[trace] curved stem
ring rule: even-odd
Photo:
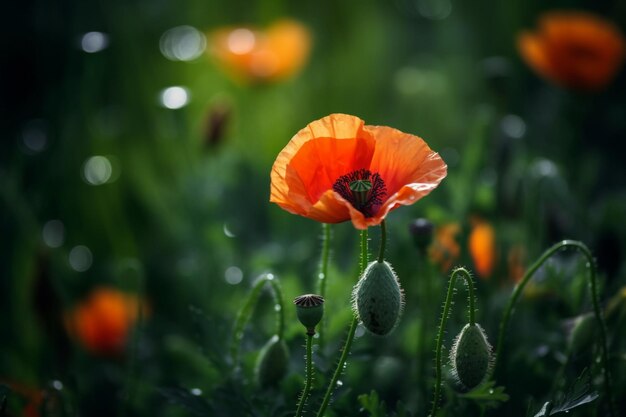
[[[344,371],[344,367],[353,341],[356,329],[358,325],[358,319],[357,315],[353,313],[353,317],[344,346],[338,363],[323,399],[317,414],[317,417],[323,417],[330,400],[331,395],[335,388],[340,375]],[[366,267],[368,262],[368,250],[367,229],[361,231],[360,236],[361,253],[360,254],[360,271],[359,276],[362,274]]]
[[[296,417],[300,417],[302,414],[304,406],[308,397],[309,393],[312,383],[313,372],[312,359],[312,343],[313,335],[307,333],[306,350],[306,376],[305,385],[297,407]]]
[[[284,305],[281,287],[276,277],[270,272],[259,277],[254,283],[251,291],[244,305],[238,314],[235,323],[229,351],[234,364],[237,364],[239,355],[239,349],[244,333],[245,327],[251,316],[256,303],[259,297],[264,284],[269,283],[272,290],[276,305],[277,324],[276,333],[279,339],[282,339],[284,332]]]
[[[562,249],[569,247],[575,248],[581,252],[587,260],[590,270],[589,279],[591,295],[595,316],[598,322],[600,338],[602,367],[604,371],[604,387],[608,402],[611,415],[615,415],[613,401],[610,372],[608,364],[608,353],[606,333],[606,327],[603,316],[600,309],[596,278],[595,263],[592,254],[586,245],[581,242],[572,240],[563,240],[546,250],[538,260],[528,269],[520,282],[515,288],[507,306],[500,324],[497,346],[495,354],[494,363],[491,372],[488,376],[490,377],[495,373],[495,369],[498,364],[501,353],[504,340],[504,334],[514,307],[528,281],[532,278],[534,274],[553,254]]]
[[[321,269],[318,278],[319,290],[318,294],[325,298],[329,259],[331,234],[331,228],[330,224],[324,223],[322,224],[323,232],[322,236]],[[324,344],[325,326],[325,318],[323,317],[318,329],[319,338],[318,340],[319,350],[323,349]]]
[[[380,245],[379,249],[378,262],[383,263],[386,244],[386,224],[384,219],[380,224],[381,232]]]
[[[458,274],[462,275],[465,281],[468,292],[468,316],[470,325],[475,325],[475,299],[473,282],[470,274],[466,269],[461,267],[453,270],[449,282],[447,294],[440,322],[436,343],[436,380],[434,388],[434,396],[430,416],[435,417],[438,406],[441,391],[442,369],[442,360],[443,336],[447,321],[452,305],[452,299],[454,292],[454,288]]]

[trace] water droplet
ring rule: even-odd
[[[324,273],[319,273],[318,275],[318,279],[322,280],[322,279],[326,278],[325,277]]]
[[[336,387],[341,387],[343,384],[344,383],[340,380],[338,380],[336,384],[338,386]],[[344,366],[345,368],[345,365]]]
[[[279,311],[282,309],[281,306],[282,305],[276,304],[275,303],[274,310],[278,312]]]
[[[275,278],[273,274],[269,273],[266,276],[268,281],[274,280],[274,278]]]

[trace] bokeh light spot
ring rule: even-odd
[[[500,123],[500,126],[503,132],[508,136],[512,138],[518,139],[523,137],[526,131],[526,125],[522,118],[516,115],[510,114],[503,117]]]
[[[241,269],[235,266],[230,266],[232,267],[227,268],[224,275],[226,282],[232,285],[236,285],[240,283],[242,281],[243,277],[243,273]]]
[[[442,20],[446,18],[451,14],[452,10],[452,4],[450,0],[417,0],[416,5],[417,10],[420,15],[428,19],[435,20]]]
[[[47,130],[45,122],[43,120],[35,119],[37,120],[32,120],[26,124],[22,130],[22,141],[27,150],[32,153],[37,153],[42,151],[46,148],[48,139],[47,134]]]
[[[161,104],[165,107],[169,109],[178,109],[184,107],[188,103],[189,99],[189,94],[187,89],[183,87],[177,86],[173,86],[165,89],[161,92],[160,97]]]
[[[192,26],[185,25],[172,28],[163,33],[159,43],[161,53],[168,59],[174,61],[191,61],[201,56],[206,48],[206,37],[202,33]]]
[[[108,158],[101,156],[92,156],[84,162],[83,170],[84,180],[91,185],[101,185],[107,183],[111,178],[113,171],[112,165]]]
[[[256,40],[255,34],[251,30],[244,28],[240,28],[232,31],[228,36],[227,45],[228,43],[228,48],[232,53],[242,55],[251,52],[255,46]]]
[[[62,246],[65,236],[65,229],[63,224],[60,220],[51,220],[45,223],[42,232],[42,237],[44,242],[48,247],[55,248]]]
[[[88,247],[83,245],[79,245],[72,248],[69,254],[69,261],[70,265],[75,271],[80,272],[84,272],[88,270],[92,265],[93,257],[91,252]]]
[[[92,31],[94,32],[88,32],[83,35],[81,39],[81,48],[84,52],[91,53],[95,53],[104,50],[109,44],[109,40],[108,35],[101,32]]]

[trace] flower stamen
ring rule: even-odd
[[[355,208],[365,215],[365,217],[372,217],[378,210],[387,192],[385,182],[378,173],[372,174],[368,169],[360,169],[347,174],[340,176],[333,185],[333,190],[350,203]]]

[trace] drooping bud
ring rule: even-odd
[[[274,335],[261,350],[257,359],[255,370],[256,379],[260,387],[265,387],[277,385],[286,374],[288,369],[289,357],[289,353],[288,348],[284,340]]]
[[[425,251],[432,241],[433,235],[434,227],[433,223],[428,220],[424,218],[418,218],[409,224],[409,232],[411,235],[417,248],[421,251]]]
[[[365,328],[375,335],[384,336],[390,333],[398,323],[401,315],[403,304],[403,293],[396,275],[389,263],[374,261],[368,265],[353,290],[353,308]]]
[[[307,294],[295,298],[294,302],[298,319],[307,329],[307,334],[311,335],[315,335],[315,328],[322,318],[324,310],[323,305],[325,300],[321,296],[313,294]]]
[[[481,326],[477,324],[466,324],[457,337],[450,352],[450,359],[453,372],[458,379],[460,383],[468,389],[472,389],[481,383],[485,377],[492,363],[491,346],[487,340],[485,333]]]
[[[593,344],[596,334],[596,319],[594,315],[590,313],[579,316],[574,320],[572,329],[568,339],[569,345],[572,353],[577,354],[583,351]]]

